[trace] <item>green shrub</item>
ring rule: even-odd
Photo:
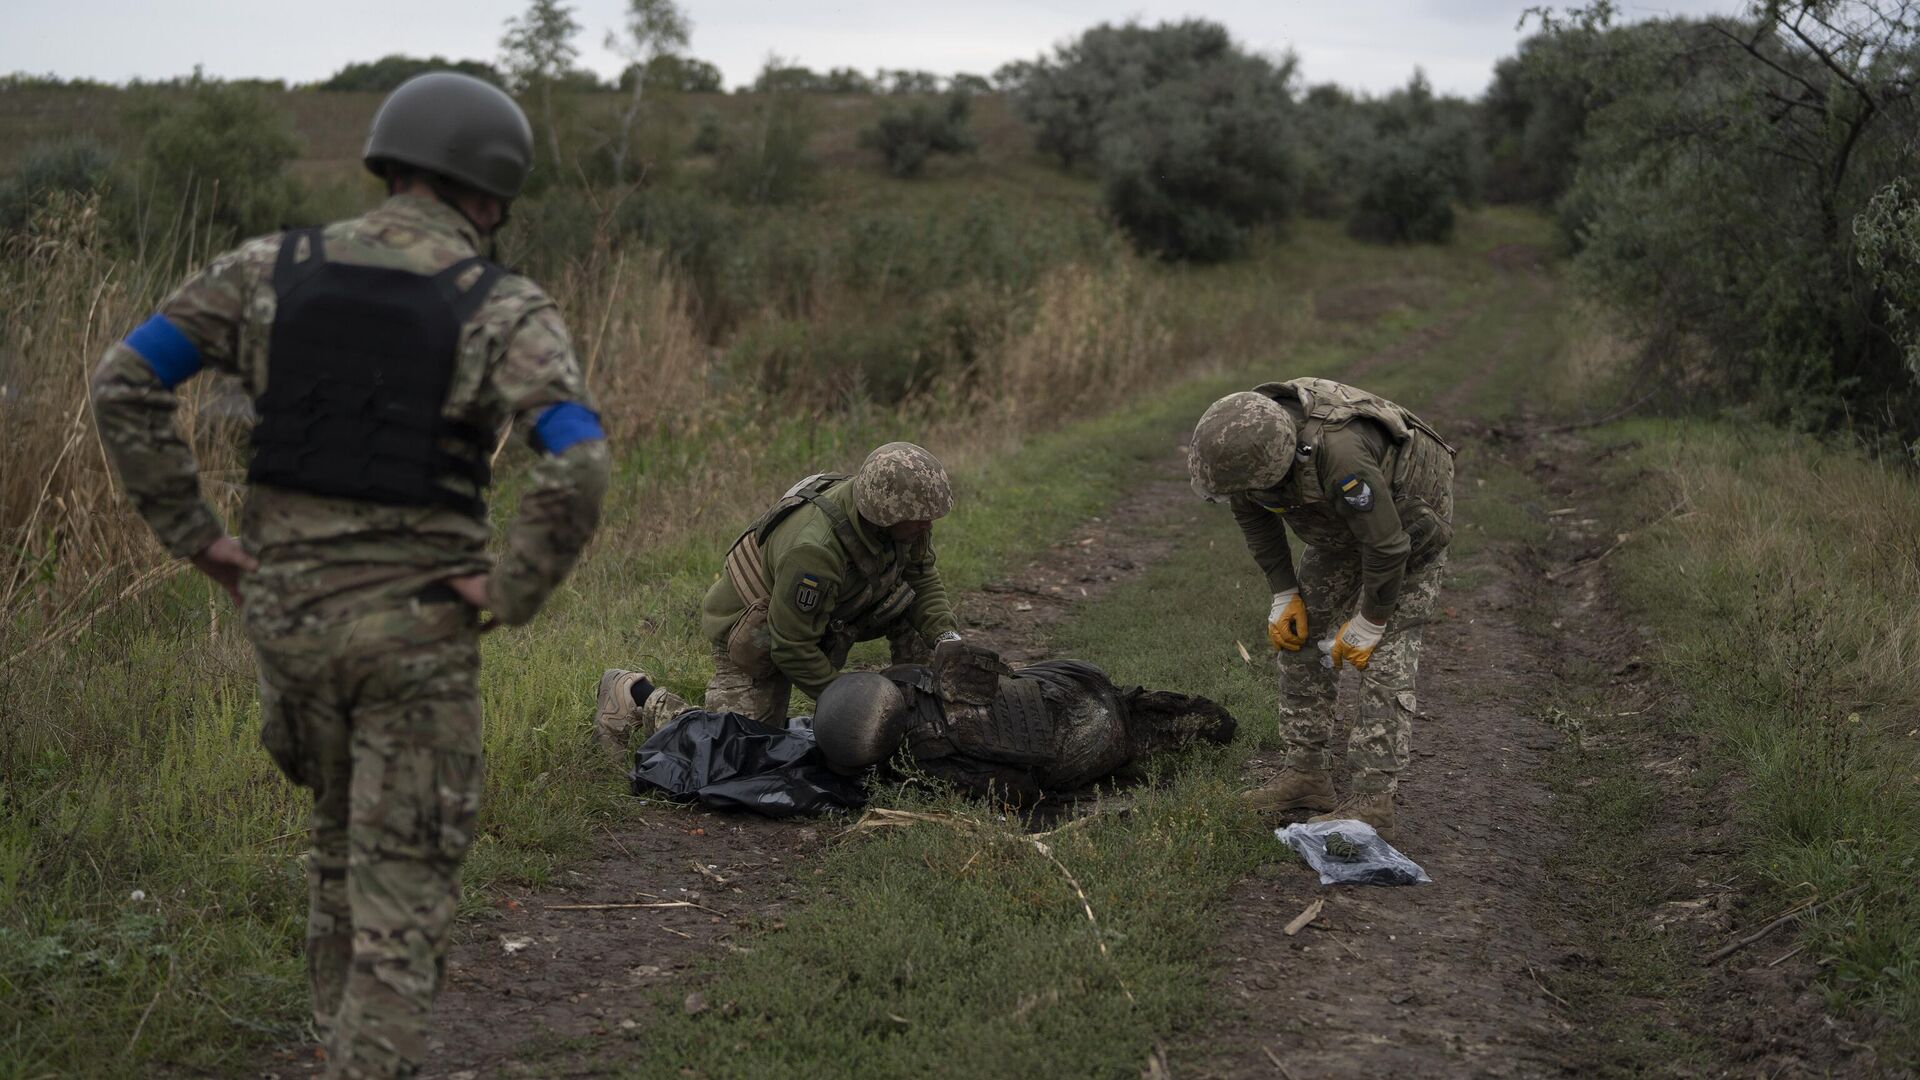
[[[160,206],[199,227],[213,226],[229,236],[268,232],[287,222],[298,201],[298,189],[285,172],[302,148],[288,116],[259,88],[213,81],[196,74],[180,92],[156,91],[133,104],[128,118],[146,133],[142,141],[142,166]]]
[[[1206,67],[1241,56],[1225,26],[1207,20],[1191,19],[1149,27],[1133,22],[1118,26],[1103,24],[1090,29],[1073,42],[1060,46],[1051,58],[1004,66],[996,76],[1012,95],[1016,110],[1035,130],[1035,148],[1058,159],[1068,169],[1096,160],[1102,127],[1114,109],[1135,96],[1154,94],[1162,84],[1190,77]]]
[[[421,58],[396,53],[385,56],[376,61],[350,63],[314,88],[324,91],[357,91],[388,92],[416,75],[439,71],[454,71],[483,79],[496,85],[504,85],[504,78],[498,70],[486,62],[475,60],[449,60],[440,56]]]
[[[1557,32],[1555,56],[1592,89],[1575,182],[1560,206],[1565,228],[1578,241],[1577,269],[1593,291],[1624,317],[1642,348],[1640,380],[1674,404],[1741,407],[1750,414],[1817,431],[1846,431],[1893,449],[1920,437],[1920,383],[1888,318],[1891,276],[1862,274],[1852,223],[1880,190],[1912,171],[1912,147],[1920,136],[1920,97],[1893,59],[1920,51],[1920,29],[1881,0],[1859,0],[1818,19],[1802,19],[1802,5],[1756,7],[1749,19],[1669,20],[1613,27],[1597,14]]]
[[[973,153],[978,147],[968,129],[972,101],[965,93],[953,93],[937,103],[919,100],[906,107],[890,106],[874,126],[860,131],[859,144],[864,148],[877,150],[882,156],[891,175],[901,178],[921,176],[927,159],[934,154],[963,155]]]
[[[1347,224],[1347,232],[1356,239],[1376,243],[1441,243],[1451,238],[1455,222],[1453,207],[1454,184],[1426,146],[1390,142],[1377,146],[1363,185]]]
[[[106,185],[112,164],[111,154],[93,138],[77,136],[38,145],[26,152],[13,176],[0,183],[0,235],[19,231],[27,224],[35,208],[49,196],[62,193],[84,196],[98,192]]]
[[[1285,217],[1297,203],[1298,175],[1285,75],[1257,57],[1222,61],[1183,80],[1164,84],[1152,94],[1138,94],[1113,109],[1101,132],[1100,166],[1104,203],[1112,217],[1142,252],[1177,260],[1218,261],[1240,254],[1251,226]]]
[[[723,152],[727,145],[726,133],[718,114],[709,109],[702,112],[696,121],[695,132],[688,148],[693,155],[716,156]]]
[[[720,148],[713,176],[715,187],[736,202],[753,205],[784,205],[802,201],[813,192],[819,165],[810,152],[811,124],[805,105],[797,92],[758,94],[746,137]],[[770,79],[769,72],[763,72],[762,79]]]

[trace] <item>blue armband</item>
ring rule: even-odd
[[[541,447],[549,454],[558,455],[578,443],[604,439],[604,433],[596,413],[576,402],[562,402],[547,407],[534,422],[534,433]]]
[[[166,388],[171,389],[197,373],[203,366],[199,350],[179,329],[162,315],[155,314],[126,337],[124,343],[143,359],[153,373]]]

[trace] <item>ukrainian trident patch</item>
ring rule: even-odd
[[[803,613],[811,613],[818,608],[822,598],[822,582],[817,576],[810,574],[803,574],[797,586],[794,597],[795,607]]]

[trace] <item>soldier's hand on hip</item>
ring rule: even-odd
[[[1268,639],[1275,649],[1287,651],[1298,651],[1307,643],[1309,633],[1306,609],[1298,588],[1274,594],[1268,625]]]
[[[258,560],[248,553],[235,537],[224,536],[215,540],[190,559],[194,567],[220,585],[229,595],[236,607],[243,606],[237,584],[243,576],[258,569]]]
[[[461,599],[480,612],[490,612],[489,587],[489,574],[476,574],[448,579],[446,583]],[[484,633],[497,628],[502,624],[496,617],[483,623],[480,629]]]

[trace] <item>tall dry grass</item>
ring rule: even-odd
[[[87,395],[89,374],[106,347],[146,315],[170,285],[173,269],[207,257],[207,238],[178,227],[160,236],[149,258],[129,257],[111,250],[96,199],[56,198],[40,209],[26,231],[8,240],[0,266],[0,660],[16,659],[25,651],[70,638],[85,628],[100,610],[142,592],[175,568],[142,524],[127,511],[95,429]],[[199,380],[183,393],[183,425],[201,465],[210,499],[230,509],[239,489],[240,466],[231,438],[222,437],[207,416],[207,405],[225,390],[218,381]]]
[[[976,362],[895,407],[866,401],[855,378],[830,395],[817,388],[775,388],[729,366],[725,348],[705,340],[697,315],[698,301],[656,250],[617,244],[611,222],[619,207],[607,204],[594,244],[545,285],[561,304],[608,432],[617,447],[645,451],[636,482],[657,505],[679,508],[651,514],[648,538],[671,534],[730,504],[723,493],[792,455],[771,447],[826,439],[821,431],[908,426],[961,461],[1069,417],[1084,417],[1152,384],[1194,369],[1172,355],[1167,288],[1151,271],[1129,260],[1055,266],[1025,296],[989,298],[1001,321]],[[96,202],[55,199],[9,247],[0,275],[0,506],[0,658],[13,659],[80,634],[98,615],[133,598],[178,570],[126,506],[94,427],[86,393],[90,371],[109,344],[146,316],[183,273],[212,254],[206,238],[174,228],[143,257],[116,251],[107,241]],[[183,387],[180,426],[196,452],[209,498],[232,520],[244,473],[238,425],[228,422],[235,389],[219,378],[201,378]],[[819,305],[819,319],[844,323],[860,306],[850,295]],[[744,484],[743,499],[757,498],[758,486]]]

